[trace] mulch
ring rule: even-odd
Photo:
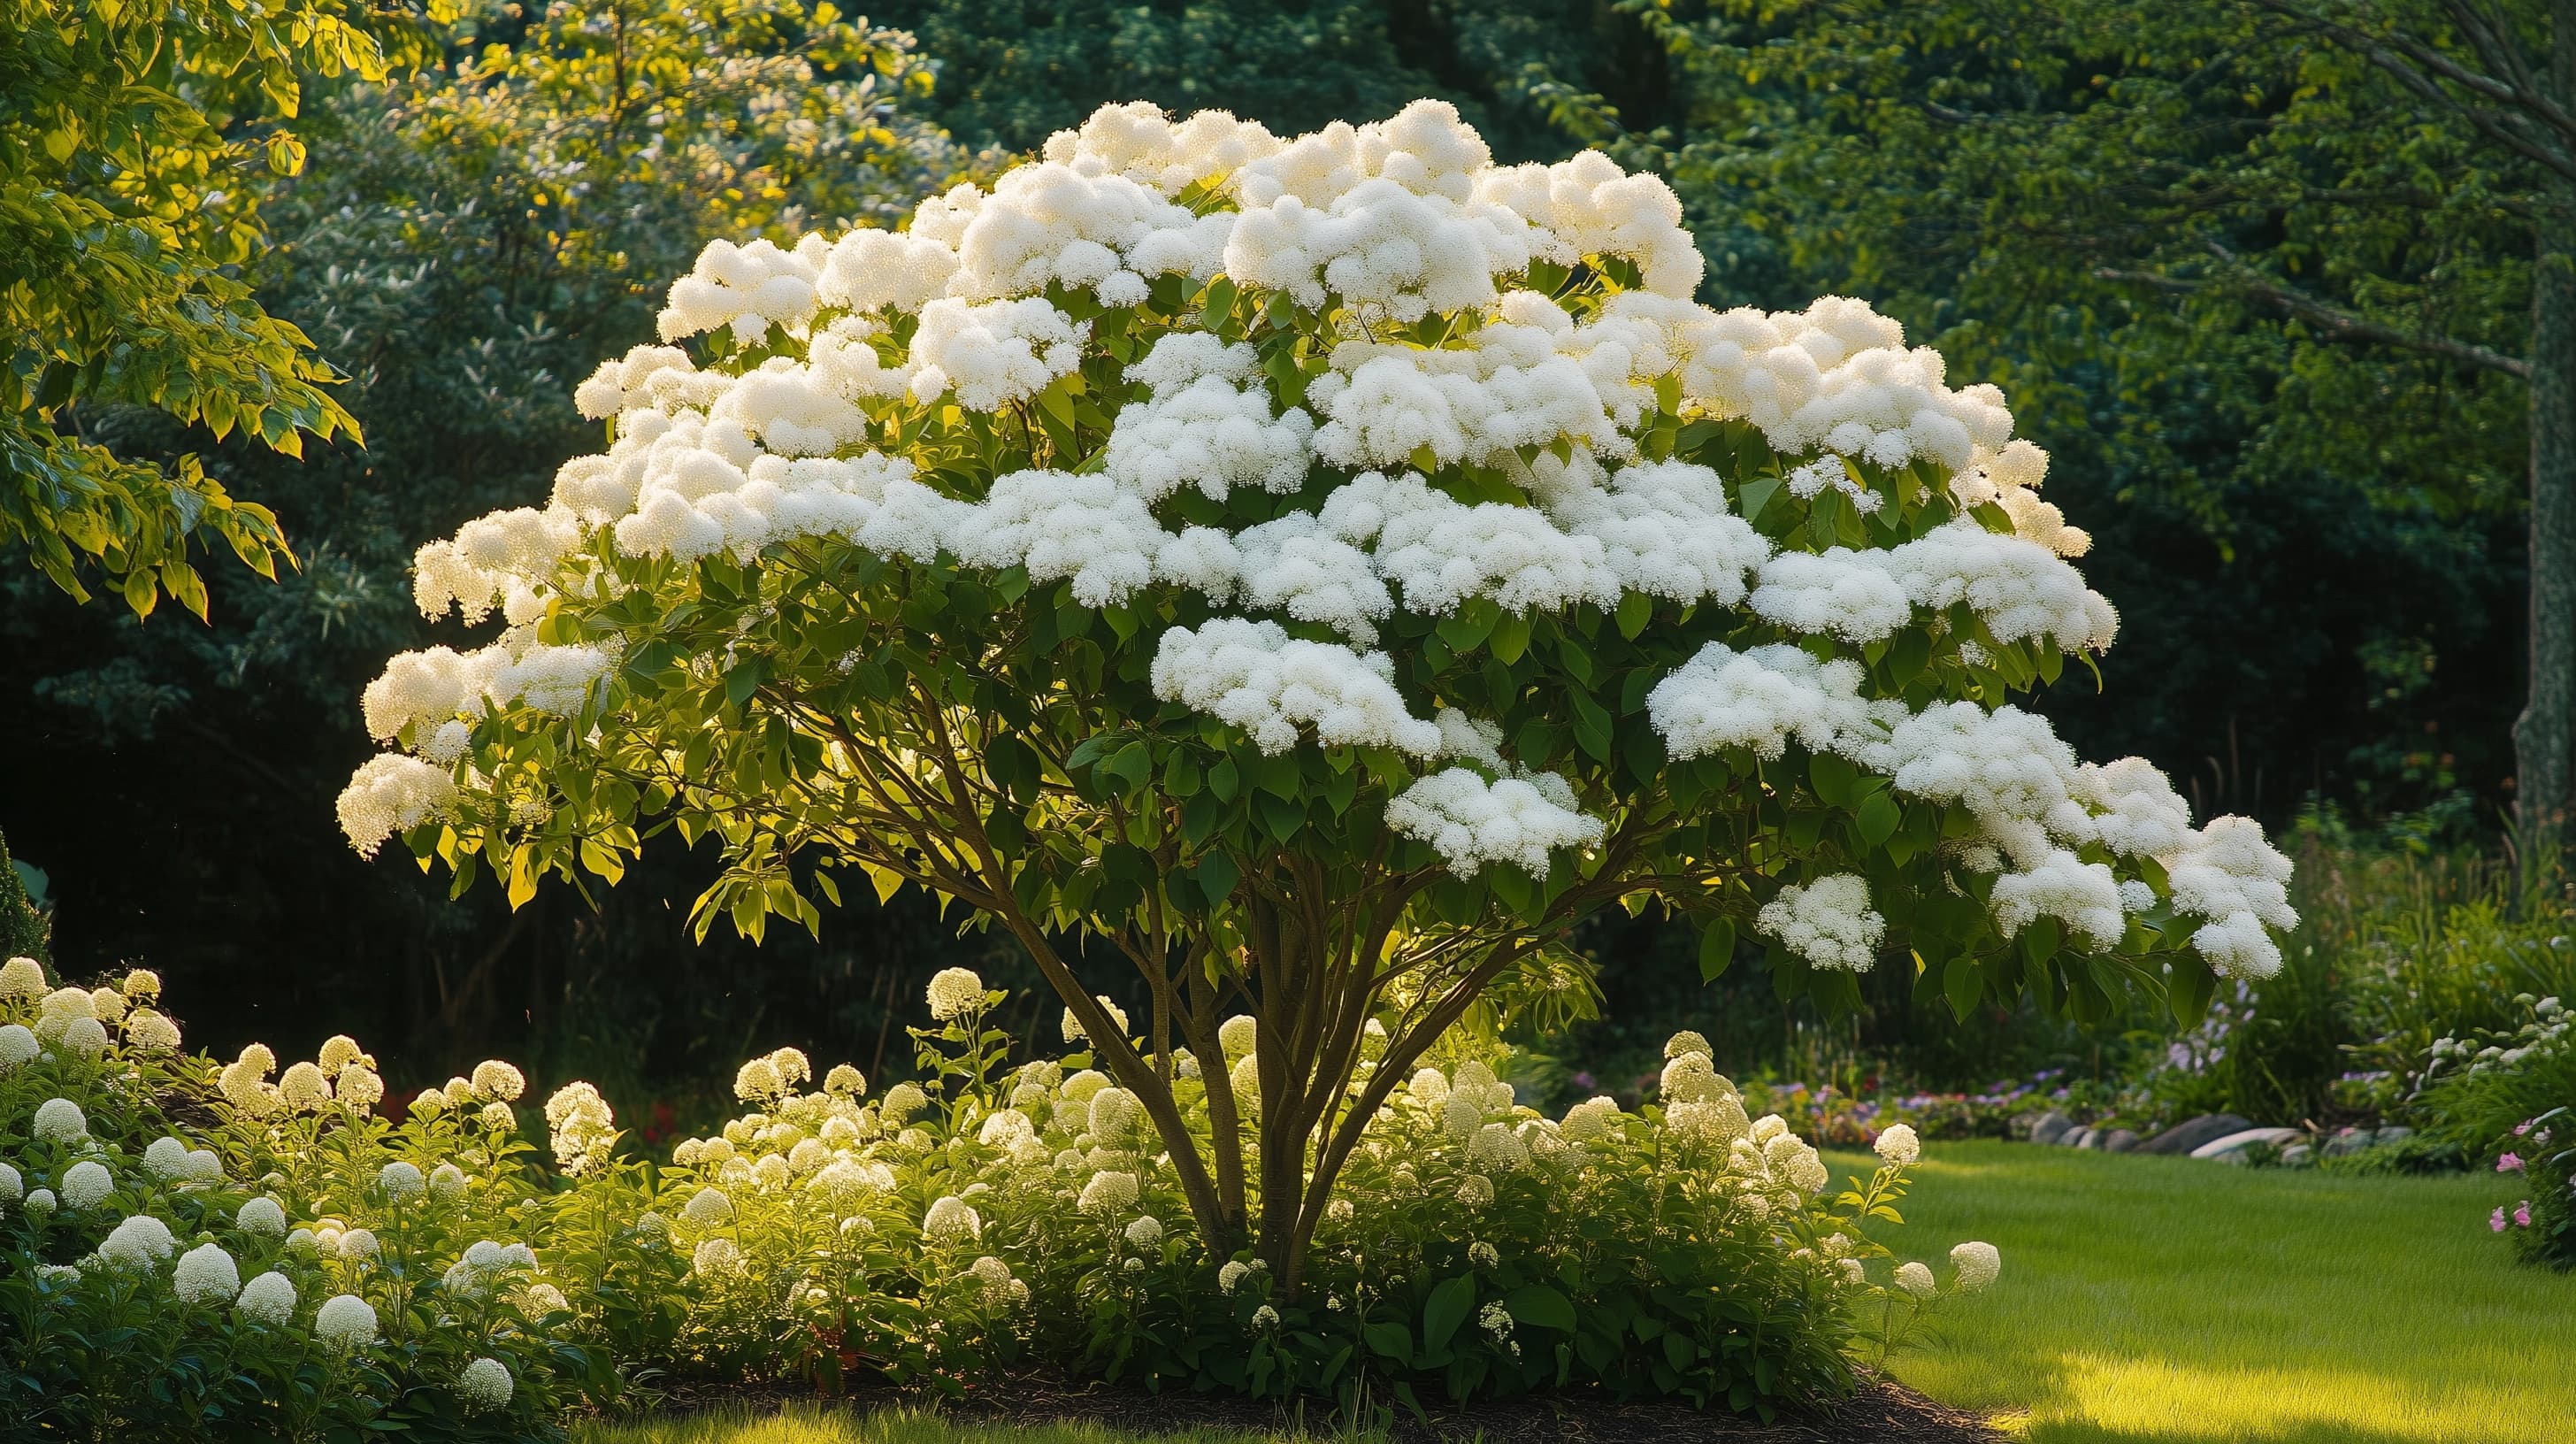
[[[1393,1444],[1800,1444],[1994,1444],[2005,1437],[1976,1415],[1950,1409],[1891,1381],[1869,1381],[1851,1398],[1779,1410],[1772,1421],[1669,1403],[1627,1403],[1586,1395],[1554,1395],[1438,1407],[1425,1422],[1398,1408],[1390,1431]],[[959,1420],[1010,1425],[1086,1422],[1144,1436],[1195,1429],[1301,1433],[1328,1438],[1338,1434],[1327,1399],[1285,1404],[1217,1394],[1166,1393],[1041,1377],[1019,1377],[951,1399],[916,1390],[871,1387],[839,1401],[860,1409],[889,1405],[932,1407]],[[736,1388],[672,1390],[662,1402],[675,1413],[733,1404],[773,1405],[816,1397],[808,1391]]]

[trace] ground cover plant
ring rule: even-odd
[[[1990,386],[1949,387],[1939,357],[1854,300],[1720,314],[1691,300],[1702,263],[1669,190],[1591,153],[1556,166],[1501,167],[1448,106],[1424,101],[1386,122],[1285,140],[1227,115],[1110,106],[995,182],[927,200],[907,230],[710,245],[661,318],[666,341],[603,367],[578,393],[613,443],[564,467],[550,506],[493,513],[420,553],[422,609],[508,623],[487,647],[402,654],[365,695],[369,730],[395,745],[352,779],[340,816],[362,852],[390,841],[524,902],[546,876],[613,883],[655,830],[716,842],[726,867],[695,913],[757,937],[773,916],[813,925],[846,887],[927,888],[1033,956],[1100,1070],[1143,1110],[1200,1233],[1222,1252],[1248,1240],[1293,1300],[1372,1119],[1462,1017],[1589,986],[1565,941],[1599,909],[1663,907],[1700,924],[1710,973],[1757,937],[1781,986],[1842,1005],[1884,957],[1956,1008],[2025,991],[2086,1018],[2138,987],[2195,1017],[2220,976],[2277,970],[2289,865],[2243,817],[2198,826],[2163,774],[2137,759],[2090,767],[2012,700],[2110,643],[2116,618],[2065,559],[2088,542],[2033,490],[2046,466]],[[1133,966],[1151,1001],[1131,1031],[1085,979],[1111,957]],[[1217,1028],[1239,1009],[1256,1037],[1229,1050]],[[1185,1113],[1182,1084],[1206,1093],[1204,1136]]]
[[[2576,1309],[2576,1278],[2517,1266],[2478,1224],[2496,1189],[2479,1176],[2361,1177],[1978,1142],[1945,1145],[1919,1171],[1905,1214],[1935,1242],[1969,1236],[1994,1240],[2014,1262],[2011,1289],[1946,1309],[1916,1332],[1913,1349],[1890,1359],[1891,1374],[1947,1405],[2011,1416],[2034,1444],[2151,1440],[2171,1444],[2259,1439],[2294,1444],[2518,1444],[2556,1439],[2576,1408],[2576,1373],[2563,1321]]]

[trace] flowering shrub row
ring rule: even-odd
[[[984,1022],[1003,995],[954,968],[930,989],[935,1028],[915,1030],[922,1077],[873,1095],[846,1064],[821,1075],[792,1048],[744,1064],[736,1089],[752,1110],[659,1163],[623,1155],[611,1107],[587,1083],[568,1084],[545,1104],[547,1167],[520,1116],[525,1080],[499,1061],[416,1096],[393,1124],[371,1058],[345,1037],[286,1067],[258,1044],[227,1065],[181,1054],[148,972],[101,990],[51,987],[34,962],[0,971],[0,1415],[77,1437],[167,1432],[214,1438],[398,1428],[436,1438],[549,1438],[572,1401],[605,1397],[635,1368],[717,1379],[882,1377],[939,1384],[1025,1367],[1268,1395],[1344,1392],[1366,1377],[1404,1398],[1588,1387],[1731,1407],[1846,1388],[1858,1321],[1908,1320],[1944,1292],[1927,1264],[1897,1261],[1872,1234],[1894,1222],[1919,1145],[1910,1128],[1884,1130],[1876,1170],[1835,1189],[1823,1160],[1776,1115],[1752,1119],[1695,1034],[1674,1037],[1658,1103],[1631,1112],[1598,1098],[1550,1120],[1525,1107],[1473,1056],[1417,1070],[1380,1113],[1326,1209],[1300,1278],[1280,1278],[1245,1249],[1201,1238],[1135,1098],[1090,1068],[1086,1051],[1012,1064],[1010,1039]],[[1952,1255],[1950,1290],[1984,1287],[2000,1267],[1993,1249],[1967,1244]],[[1251,1029],[1229,1024],[1223,1065],[1258,1108]],[[1202,1061],[1176,1053],[1177,1090],[1203,1129]]]

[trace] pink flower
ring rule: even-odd
[[[2501,1233],[2506,1226],[2506,1218],[2505,1211],[2500,1205],[2491,1214],[2489,1222],[2491,1231]]]
[[[2523,1160],[2515,1153],[2508,1151],[2499,1156],[2496,1165],[2496,1172],[2519,1171],[2523,1168]]]
[[[2520,1227],[2527,1228],[2531,1225],[2531,1218],[2528,1199],[2517,1205],[2512,1215],[2515,1224]]]
[[[2527,1135],[2533,1125],[2533,1120],[2525,1120],[2514,1128],[2513,1133],[2518,1137]]]

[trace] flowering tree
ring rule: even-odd
[[[523,902],[545,874],[615,880],[652,830],[716,840],[728,865],[695,910],[757,936],[772,914],[814,925],[853,879],[956,899],[1027,947],[1107,1073],[1142,1101],[1211,1240],[1252,1240],[1288,1284],[1361,1130],[1439,1034],[1489,991],[1557,982],[1569,930],[1599,907],[1660,905],[1701,921],[1712,975],[1754,934],[1782,986],[1847,1003],[1858,970],[1899,965],[1959,1006],[2026,989],[2086,1017],[2135,984],[2196,1016],[2217,974],[2275,969],[2289,864],[2240,817],[2194,828],[2185,802],[2142,760],[2087,766],[2013,698],[2110,643],[2115,616],[2067,562],[2087,541],[2034,493],[2046,466],[1989,386],[1948,387],[1939,357],[1847,298],[1777,315],[1693,303],[1702,263],[1666,186],[1590,152],[1560,165],[1502,168],[1446,105],[1422,102],[1384,123],[1283,140],[1230,116],[1111,106],[996,183],[926,200],[908,230],[709,247],[661,318],[667,341],[604,367],[577,394],[613,444],[564,467],[550,506],[485,516],[419,554],[423,610],[507,618],[497,643],[400,655],[364,698],[370,731],[401,746],[359,769],[339,813],[363,853],[396,834],[467,883],[487,869]],[[1131,1024],[1079,976],[1073,937],[1098,938],[1143,974],[1152,1007]]]

